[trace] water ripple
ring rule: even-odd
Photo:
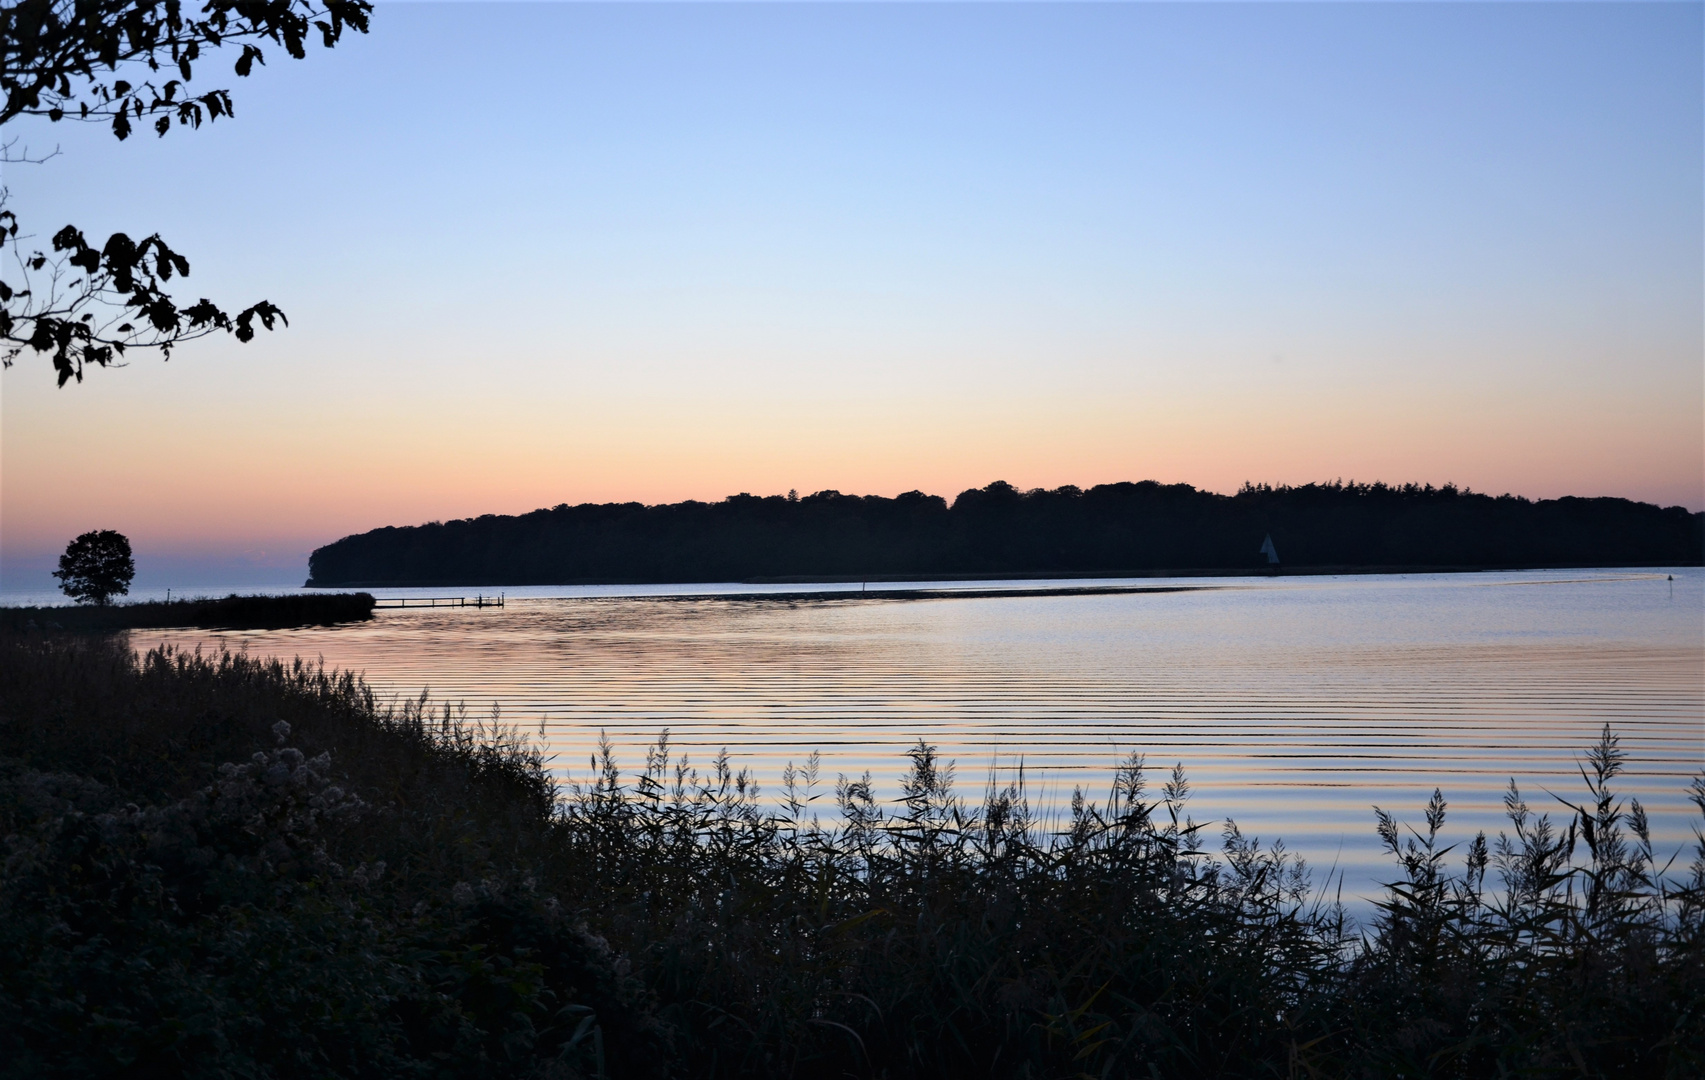
[[[757,602],[701,597],[533,595],[499,610],[387,610],[366,626],[226,634],[186,631],[137,634],[135,644],[223,645],[361,670],[382,693],[500,706],[504,719],[542,730],[564,778],[575,779],[604,732],[631,768],[661,729],[699,763],[723,748],[770,785],[785,765],[820,750],[828,775],[870,773],[891,793],[904,750],[924,738],[958,761],[967,792],[1021,769],[1037,800],[1058,802],[1078,785],[1099,796],[1118,757],[1139,750],[1158,766],[1183,761],[1195,785],[1198,818],[1235,817],[1247,832],[1282,837],[1319,867],[1337,866],[1349,891],[1366,891],[1384,875],[1371,827],[1374,803],[1413,817],[1436,785],[1450,802],[1453,837],[1497,829],[1504,786],[1514,777],[1536,808],[1578,792],[1577,758],[1602,725],[1610,722],[1631,757],[1625,787],[1649,806],[1658,843],[1678,849],[1690,836],[1685,786],[1705,760],[1705,575],[1686,569],[1672,583],[1646,572],[1280,579],[1200,592],[964,599]]]

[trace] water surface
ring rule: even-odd
[[[261,632],[135,631],[132,643],[225,646],[359,670],[385,695],[433,694],[542,732],[565,778],[585,777],[588,756],[604,731],[630,769],[661,730],[700,764],[724,747],[774,793],[783,766],[820,750],[826,775],[870,773],[891,797],[907,748],[923,738],[957,761],[961,790],[976,796],[994,768],[1004,779],[1020,764],[1038,800],[1067,798],[1076,786],[1102,799],[1116,759],[1141,751],[1157,771],[1182,761],[1194,785],[1197,820],[1225,820],[1305,854],[1320,881],[1336,866],[1348,894],[1364,894],[1388,874],[1372,828],[1375,803],[1413,821],[1436,786],[1450,803],[1448,831],[1459,842],[1502,825],[1500,800],[1512,776],[1535,809],[1562,810],[1552,794],[1581,798],[1577,760],[1607,721],[1631,757],[1624,788],[1648,806],[1661,847],[1676,851],[1690,838],[1686,783],[1705,763],[1705,573],[1691,569],[1141,581],[1189,588],[1155,594],[861,600],[854,583],[833,599],[727,600],[751,586],[510,589],[504,609],[382,611],[370,625]]]

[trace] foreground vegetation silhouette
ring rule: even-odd
[[[1374,822],[1394,859],[1393,880],[1365,930],[1311,897],[1300,864],[1281,847],[1191,821],[1181,770],[1153,790],[1139,758],[1119,765],[1105,800],[1079,795],[1056,827],[1041,821],[1018,784],[962,801],[933,749],[915,747],[897,805],[878,805],[867,778],[820,783],[816,761],[788,772],[775,802],[721,757],[698,773],[661,738],[638,774],[624,775],[606,749],[587,784],[558,790],[534,746],[516,729],[417,700],[385,707],[358,678],[302,664],[156,650],[138,661],[121,640],[0,636],[0,1071],[12,1076],[523,1077],[1696,1076],[1705,1061],[1705,834],[1689,868],[1658,866],[1641,807],[1612,791],[1624,757],[1609,729],[1584,759],[1585,798],[1554,823],[1510,787],[1508,834],[1451,849],[1442,842],[1446,805],[1436,796],[1413,832],[1384,812]]]
[[[1263,541],[1269,536],[1285,566],[1305,568],[1496,568],[1570,566],[1698,565],[1705,560],[1705,515],[1614,498],[1533,500],[1428,486],[1338,483],[1297,487],[1246,486],[1233,496],[1149,481],[1022,492],[1002,482],[963,492],[951,503],[916,491],[889,498],[821,492],[802,498],[737,495],[718,503],[564,505],[519,516],[496,516],[373,531],[343,538],[311,554],[309,586],[564,584],[578,582],[663,582],[904,576],[1075,574],[1267,570]]]

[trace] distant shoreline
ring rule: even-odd
[[[0,607],[0,629],[13,632],[107,632],[137,629],[187,628],[235,630],[278,629],[370,620],[376,602],[370,594],[341,592],[321,595],[232,595],[222,598],[87,605]]]
[[[1172,578],[1270,578],[1335,576],[1442,574],[1568,570],[1578,571],[1635,570],[1657,571],[1669,568],[1698,567],[1698,563],[1658,562],[1650,563],[1453,566],[1353,566],[1281,567],[1277,570],[1257,569],[1210,569],[962,574],[895,574],[750,577],[732,581],[631,579],[592,579],[537,581],[448,579],[404,581],[359,581],[320,585],[309,579],[301,588],[314,589],[514,588],[663,585],[674,586],[725,584],[772,585],[895,584],[913,582],[994,582],[1097,580],[1130,580]],[[1140,592],[1181,591],[1190,587],[1090,586],[1071,591]],[[752,595],[766,597],[791,594],[761,593]],[[908,597],[920,590],[904,590]],[[957,589],[940,591],[957,595]],[[846,595],[836,591],[825,595]]]
[[[643,598],[672,601],[788,602],[828,600],[915,600],[1152,594],[1211,591],[1221,586],[1182,585],[1174,586],[1043,586],[1010,588],[830,590],[775,592],[687,594],[670,594]]]
[[[1672,566],[1705,564],[1705,515],[1617,498],[1526,499],[1412,485],[1336,484],[1283,488],[1248,485],[1233,496],[1145,481],[1025,492],[999,482],[946,499],[914,491],[890,498],[825,491],[802,497],[736,495],[717,503],[561,505],[532,512],[374,529],[323,545],[310,555],[306,587],[487,587],[743,582],[766,584],[1264,575],[1276,564],[1284,574],[1438,573],[1617,566]]]

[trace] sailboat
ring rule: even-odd
[[[1258,552],[1266,556],[1269,567],[1274,568],[1278,567],[1280,560],[1271,536],[1269,532],[1265,538]]]

